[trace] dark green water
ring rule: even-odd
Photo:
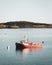
[[[38,28],[40,29],[35,28],[37,29],[33,28],[29,29],[30,28],[26,29],[28,28],[24,29],[0,29],[0,65],[52,65],[52,29],[45,29],[43,28],[44,29]],[[16,50],[15,46],[15,42],[20,42],[20,40],[23,40],[23,36],[26,34],[28,37],[28,41],[31,42],[42,43],[40,42],[44,41],[43,48],[42,49],[38,49],[30,50],[30,49]],[[9,50],[8,48],[7,50],[7,46],[10,46]]]

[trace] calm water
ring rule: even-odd
[[[30,28],[26,29],[28,28],[24,29],[0,29],[0,65],[52,65],[52,29],[40,29],[42,28],[37,29],[36,27],[36,29],[34,28],[28,29]],[[15,42],[20,42],[20,40],[23,40],[23,36],[26,34],[28,37],[28,41],[31,42],[42,43],[40,42],[44,41],[43,48],[42,49],[38,49],[30,50],[31,49],[17,50],[15,48]],[[7,46],[10,46],[9,50],[8,48],[7,50]]]

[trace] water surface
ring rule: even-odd
[[[49,29],[44,28],[46,29],[42,28],[44,29],[40,28],[26,28],[24,29],[0,29],[0,65],[52,65],[52,29],[50,29],[48,28]],[[43,48],[41,49],[33,49],[35,50],[30,49],[18,50],[16,50],[15,45],[16,42],[20,42],[21,39],[22,41],[25,34],[28,36],[28,41],[31,42],[42,43],[40,42],[44,41]],[[10,46],[9,50],[8,48],[7,50],[7,46]]]

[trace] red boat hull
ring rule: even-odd
[[[24,44],[25,48],[42,48],[42,45],[38,44],[40,45],[36,44],[38,45],[27,45],[29,46],[25,45]]]
[[[16,48],[19,49],[30,48],[42,48],[42,44],[32,44],[26,45],[18,43],[16,43]]]

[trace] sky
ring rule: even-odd
[[[0,23],[4,22],[15,21],[29,21],[39,23],[37,22],[44,23],[51,23],[52,25],[52,0],[0,0]]]

